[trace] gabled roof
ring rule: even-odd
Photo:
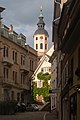
[[[33,73],[32,77],[33,79],[36,73],[37,73],[41,66],[44,62],[46,60],[46,56],[49,58],[52,54],[54,50],[54,44],[47,52],[47,53],[42,56],[39,62],[38,66],[34,72],[34,75]]]

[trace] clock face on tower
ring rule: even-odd
[[[40,36],[40,39],[43,39],[43,36]]]

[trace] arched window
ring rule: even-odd
[[[47,44],[45,44],[45,50],[47,50]]]
[[[38,49],[38,44],[36,44],[36,49]]]
[[[45,40],[47,40],[47,37],[45,37]]]
[[[40,43],[40,49],[43,49],[43,45],[44,44]]]
[[[38,40],[38,37],[36,37],[36,40]]]

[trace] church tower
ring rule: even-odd
[[[39,18],[38,16],[39,20],[37,24],[38,28],[35,32],[33,38],[34,36],[34,48],[37,52],[38,50],[38,56],[41,57],[48,51],[48,37],[49,37],[48,33],[45,29],[45,24],[43,20],[44,19],[42,11],[42,7],[41,7],[40,11],[40,15]]]

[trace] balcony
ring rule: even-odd
[[[29,86],[26,84],[21,84],[19,85],[20,89],[25,90],[30,90]]]
[[[21,89],[20,85],[18,84],[20,83],[13,83],[15,82],[6,78],[4,79],[3,79],[2,83],[3,87],[11,89],[12,88],[16,88]]]
[[[3,79],[2,83],[3,87],[9,88],[10,89],[12,87],[13,83],[9,80],[6,78],[4,79]]]
[[[4,66],[6,66],[11,67],[13,64],[13,62],[8,59],[10,58],[6,57],[5,58],[4,56],[2,61]]]
[[[28,70],[26,66],[25,65],[21,65],[20,68],[21,72],[27,74],[28,72]]]

